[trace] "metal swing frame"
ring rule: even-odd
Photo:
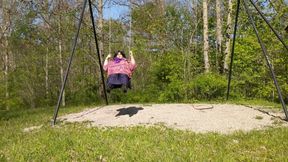
[[[288,121],[288,114],[285,102],[284,102],[280,87],[276,78],[276,76],[269,58],[267,50],[262,40],[259,35],[259,33],[256,27],[255,22],[251,14],[251,12],[247,3],[247,0],[242,0],[242,1],[244,5],[245,12],[246,12],[249,18],[249,21],[252,26],[257,38],[262,50],[263,55],[270,72],[275,86],[277,90],[278,96],[285,114],[285,120]],[[229,99],[230,89],[232,70],[234,53],[236,36],[237,32],[238,20],[240,9],[240,4],[241,0],[237,0],[237,7],[235,21],[233,39],[231,54],[229,72],[227,90],[227,94],[226,99],[228,100]],[[261,17],[266,23],[273,32],[278,39],[283,45],[286,49],[288,52],[288,47],[283,40],[276,30],[274,29],[267,19],[266,19],[264,15],[252,0],[249,0],[250,2],[257,11]]]
[[[94,36],[98,58],[100,71],[101,73],[101,77],[102,81],[105,100],[106,105],[110,104],[108,102],[108,100],[106,90],[106,86],[105,84],[103,71],[99,49],[98,41],[94,19],[93,13],[91,0],[85,0],[84,1],[80,17],[78,25],[76,34],[74,38],[74,42],[71,54],[69,60],[67,69],[65,74],[64,81],[61,87],[60,93],[58,99],[57,105],[55,109],[52,123],[53,127],[56,123],[56,122],[60,106],[62,99],[63,94],[66,84],[68,76],[72,62],[76,47],[78,39],[81,26],[83,19],[86,6],[88,1],[89,5],[89,9],[91,20],[91,24],[92,22]]]

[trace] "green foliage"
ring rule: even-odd
[[[181,62],[183,61],[181,55],[181,53],[177,51],[171,51],[173,52],[165,53],[158,58],[154,63],[153,61],[152,70],[152,75],[154,76],[155,82],[156,80],[158,82],[158,86],[162,87],[165,86],[170,83],[174,81],[172,80],[182,79],[183,77],[183,70]]]
[[[99,103],[101,102],[101,98],[98,93],[99,87],[94,85],[86,85],[86,86],[81,88],[77,90],[72,92],[68,92],[67,95],[67,102],[71,104],[80,105],[84,103],[86,104]]]
[[[196,76],[188,86],[188,89],[191,96],[192,97],[198,100],[206,100],[219,99],[224,97],[227,89],[227,83],[226,79],[222,76],[216,74],[210,73],[206,73],[208,74],[204,74]]]
[[[183,98],[183,70],[182,61],[183,63],[182,57],[178,57],[182,54],[178,51],[172,51],[168,53],[165,53],[158,58],[157,62],[154,62],[152,66],[152,72],[153,80],[152,84],[156,85],[156,86],[159,91],[159,95],[158,99],[161,103],[162,102],[181,101]]]
[[[0,110],[4,110],[6,106],[5,93],[1,93],[0,96],[1,94],[0,99]],[[4,84],[0,84],[0,90],[1,92],[5,92],[5,89]]]

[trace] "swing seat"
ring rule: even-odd
[[[122,88],[124,93],[126,93],[129,87],[130,90],[131,88],[131,80],[128,75],[124,74],[112,74],[108,76],[107,83],[107,90],[108,94],[112,89]]]

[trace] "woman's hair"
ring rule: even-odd
[[[119,50],[115,52],[113,58],[117,57],[118,53],[122,53],[120,54],[125,58],[126,58],[125,53],[122,51]]]

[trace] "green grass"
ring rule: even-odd
[[[223,135],[215,133],[197,134],[192,132],[169,129],[163,126],[145,127],[142,126],[130,128],[86,128],[89,123],[81,124],[67,124],[59,123],[56,127],[51,127],[50,123],[53,113],[53,108],[45,108],[20,111],[0,112],[0,161],[200,161],[287,161],[288,153],[288,128],[283,127],[277,128],[271,128],[259,131],[253,131],[248,133],[238,132],[228,135]],[[72,107],[70,108],[61,108],[60,115],[66,113],[80,111],[85,107]],[[24,134],[23,129],[29,127],[43,125],[41,129],[35,130]]]
[[[255,119],[262,120],[264,118],[262,116],[258,116],[258,114],[255,118]]]

